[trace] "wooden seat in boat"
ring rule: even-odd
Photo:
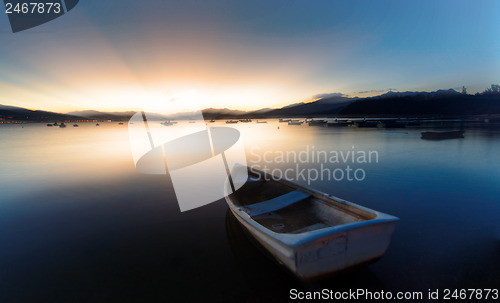
[[[298,202],[310,197],[310,195],[298,190],[295,190],[270,200],[250,205],[244,207],[247,213],[251,216],[257,216],[266,213],[278,210]]]

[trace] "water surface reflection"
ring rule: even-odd
[[[0,126],[0,160],[0,301],[102,301],[213,300],[286,301],[290,288],[315,289],[323,287],[338,289],[365,287],[371,289],[426,291],[430,288],[491,288],[500,286],[500,201],[500,136],[497,130],[467,130],[465,139],[434,142],[420,140],[420,129],[391,130],[290,126],[271,121],[266,124],[236,124],[244,139],[249,163],[283,169],[295,167],[295,163],[266,163],[260,158],[265,151],[300,151],[311,145],[320,150],[378,150],[380,162],[359,165],[367,172],[363,182],[318,180],[310,184],[314,188],[401,218],[386,255],[374,265],[319,284],[304,285],[283,271],[254,247],[233,223],[229,229],[226,204],[223,200],[185,213],[180,213],[169,177],[165,175],[144,175],[136,172],[129,148],[127,127],[116,124],[82,124],[77,128],[49,128],[42,125]],[[317,168],[319,163],[303,163],[305,168]],[[210,125],[226,125],[221,121]]]

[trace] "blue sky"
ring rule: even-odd
[[[457,88],[465,85],[470,92],[481,91],[491,84],[500,82],[500,1],[492,0],[484,1],[261,1],[112,1],[82,0],[74,10],[51,22],[23,32],[12,34],[5,14],[0,15],[0,104],[5,104],[58,111],[87,109],[110,110],[141,109],[147,102],[160,102],[168,96],[190,90],[197,90],[202,107],[223,107],[249,109],[280,106],[310,99],[317,94],[338,92],[353,96],[364,96],[383,93],[390,88],[401,91]]]

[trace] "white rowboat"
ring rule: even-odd
[[[280,263],[302,280],[314,280],[347,269],[375,261],[383,255],[389,245],[398,218],[387,214],[382,213],[282,179],[278,179],[264,172],[248,168],[248,179],[244,186],[230,195],[232,181],[226,184],[226,199],[231,211],[246,230]],[[233,178],[239,177],[232,173]]]

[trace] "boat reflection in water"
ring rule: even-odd
[[[421,133],[421,139],[430,140],[438,140],[455,139],[464,138],[464,132],[466,131],[460,130],[456,131],[444,131],[436,132],[430,131]]]

